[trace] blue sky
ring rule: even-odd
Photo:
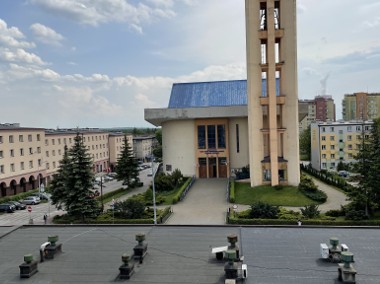
[[[244,0],[16,0],[1,0],[0,5],[0,123],[19,122],[22,126],[51,128],[80,127],[117,127],[126,126],[151,127],[144,119],[144,108],[167,107],[172,83],[185,82],[242,79],[246,79],[246,66]],[[310,99],[319,94],[333,95],[337,110],[337,117],[341,119],[341,102],[344,94],[363,91],[380,92],[380,3],[376,0],[298,0],[298,75],[299,99]]]

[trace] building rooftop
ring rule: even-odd
[[[240,253],[248,267],[248,277],[244,283],[281,284],[286,283],[297,284],[318,283],[337,284],[338,265],[320,259],[320,243],[329,243],[330,237],[336,237],[349,247],[355,258],[354,266],[358,273],[356,278],[358,284],[380,284],[379,260],[380,244],[379,229],[359,228],[329,228],[287,227],[245,227],[223,226],[48,226],[24,226],[12,231],[8,228],[0,227],[0,283],[22,283],[26,279],[20,279],[19,268],[25,254],[32,253],[35,259],[39,260],[39,249],[42,243],[46,242],[49,235],[59,235],[58,243],[62,243],[62,253],[56,255],[54,259],[38,263],[38,272],[26,281],[30,283],[105,283],[122,282],[118,278],[121,255],[125,253],[132,254],[136,244],[135,235],[139,233],[145,233],[148,250],[142,265],[135,261],[135,272],[126,283],[224,283],[224,261],[217,261],[211,251],[212,247],[228,246],[227,235],[237,234]]]
[[[168,108],[186,108],[209,107],[238,106],[247,105],[247,80],[232,80],[230,81],[198,82],[188,83],[177,83],[173,84]],[[262,79],[262,96],[266,97],[266,80]],[[279,94],[279,80],[277,80],[277,97]]]

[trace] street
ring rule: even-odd
[[[31,205],[32,212],[28,212],[28,209],[22,210],[17,210],[13,213],[6,213],[0,214],[0,226],[6,226],[23,225],[28,224],[32,218],[33,224],[44,224],[43,216],[46,214],[48,215],[48,223],[51,223],[52,218],[57,215],[61,215],[66,212],[63,210],[58,210],[50,201],[46,203],[41,203],[37,205]],[[139,192],[145,191],[150,184],[152,177],[148,177],[148,173],[152,172],[151,168],[140,171],[139,179],[144,183],[143,187],[133,191],[134,195]],[[118,189],[123,186],[121,181],[112,180],[104,183],[103,188],[103,194]],[[100,187],[98,189],[100,192]]]

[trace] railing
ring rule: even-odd
[[[192,176],[192,178],[190,182],[185,189],[181,195],[180,200],[181,202],[184,199],[190,189],[193,184],[195,180],[195,176],[196,175]]]

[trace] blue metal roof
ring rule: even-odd
[[[236,106],[247,105],[247,80],[234,80],[230,81],[201,82],[189,83],[177,83],[173,84],[168,108],[183,108],[206,107],[229,106]],[[262,96],[266,97],[266,80],[262,79]],[[276,95],[279,96],[279,80],[277,79]]]

